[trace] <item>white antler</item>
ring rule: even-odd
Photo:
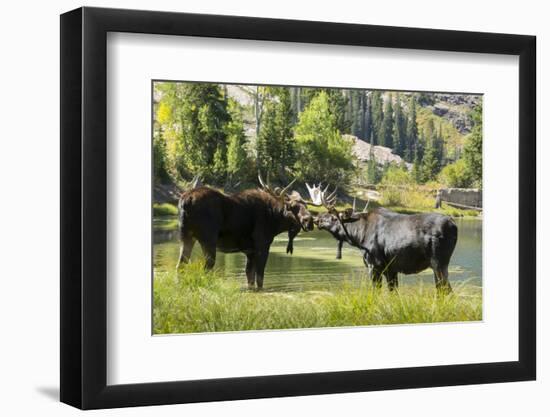
[[[317,206],[323,206],[327,207],[333,206],[336,200],[336,196],[337,188],[335,188],[333,192],[329,195],[327,194],[329,188],[328,184],[323,191],[321,187],[321,183],[311,186],[306,182],[306,186],[310,195],[311,200],[307,203]]]

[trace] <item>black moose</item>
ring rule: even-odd
[[[287,253],[292,253],[293,249],[292,241],[300,230],[307,231],[314,230],[313,217],[307,207],[308,202],[303,199],[297,191],[288,192],[294,181],[284,188],[273,188],[258,175],[261,188],[246,190],[229,195],[207,186],[197,186],[182,194],[178,203],[179,215],[179,232],[181,244],[178,266],[189,261],[194,244],[198,240],[206,259],[206,268],[210,269],[215,265],[216,249],[222,252],[242,252],[247,256],[246,273],[249,288],[263,288],[264,272],[271,245],[275,236],[286,231],[289,237]]]
[[[436,288],[445,293],[451,292],[451,286],[448,279],[448,265],[456,245],[458,233],[457,226],[451,217],[437,213],[410,214],[412,215],[401,214],[382,208],[367,210],[367,206],[362,212],[356,212],[354,208],[339,213],[333,205],[323,201],[328,211],[316,217],[315,222],[320,230],[329,231],[339,242],[344,241],[362,251],[364,264],[369,268],[374,285],[380,286],[382,278],[385,275],[390,291],[398,287],[398,273],[411,274],[420,272],[429,267],[433,269]],[[322,202],[325,197],[319,187],[315,187]]]

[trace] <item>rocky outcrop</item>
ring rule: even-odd
[[[469,114],[474,107],[482,102],[482,95],[441,94],[443,93],[439,93],[434,95],[434,104],[427,107],[436,115],[444,118],[451,122],[456,129],[463,135],[470,133],[473,126],[473,124]]]
[[[368,162],[372,155],[377,163],[380,165],[385,165],[389,163],[394,163],[400,165],[404,163],[410,171],[412,168],[412,164],[406,162],[398,155],[394,154],[390,148],[374,145],[371,153],[371,144],[361,140],[355,136],[351,135],[344,135],[344,138],[352,142],[353,144],[352,152],[357,159],[362,162]]]

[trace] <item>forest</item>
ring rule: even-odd
[[[256,185],[257,172],[262,172],[275,183],[285,183],[294,178],[304,182],[324,181],[342,185],[392,183],[441,187],[482,187],[482,96],[458,96],[429,93],[350,89],[236,85],[188,82],[154,82],[153,107],[153,130],[154,184],[171,184],[181,189],[194,175],[200,175],[205,183],[229,190]],[[356,140],[372,145],[366,161],[359,161],[354,150]],[[374,151],[378,146],[386,147],[399,162],[389,162],[375,158]],[[449,108],[449,102],[452,106],[449,114],[460,114],[458,121],[441,114]]]

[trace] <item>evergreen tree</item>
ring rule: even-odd
[[[393,138],[393,152],[403,157],[404,155],[407,143],[406,136],[406,120],[402,110],[400,97],[399,93],[396,93],[396,101],[394,107],[394,115]]]
[[[407,140],[406,148],[404,154],[405,160],[410,162],[414,159],[415,155],[415,150],[418,140],[418,128],[417,123],[416,102],[413,94],[410,98],[409,111],[409,115],[407,125],[407,130],[406,134]]]
[[[373,139],[371,143],[374,145],[378,145],[382,144],[379,134],[381,130],[382,122],[384,117],[383,110],[383,103],[382,96],[380,91],[374,91],[371,95],[371,116],[372,124],[371,122],[372,139]]]
[[[244,126],[242,116],[242,107],[235,101],[230,99],[228,102],[228,109],[231,116],[231,121],[227,124],[226,129],[228,139],[227,158],[227,173],[230,178],[239,178],[247,175],[247,171],[249,164],[248,156],[245,148],[246,140],[244,132]]]
[[[440,164],[438,160],[437,152],[436,148],[432,146],[428,146],[428,147],[425,153],[424,158],[422,162],[422,172],[424,182],[425,181],[435,180],[440,170]]]
[[[482,135],[482,110],[481,105],[477,105],[471,113],[471,117],[474,124],[471,134],[467,138],[463,156],[465,161],[468,172],[471,178],[478,187],[482,187],[482,148],[483,144]]]
[[[414,158],[412,173],[412,175],[416,183],[421,184],[425,182],[423,173],[422,162],[417,153]]]
[[[429,136],[426,142],[426,148],[422,162],[424,179],[426,181],[435,180],[441,169],[443,156],[443,139],[441,135],[441,129],[439,132],[436,130],[432,119],[430,119],[425,130]]]
[[[350,127],[346,120],[346,114],[345,116],[347,102],[347,98],[343,93],[341,89],[327,88],[329,89],[324,89],[328,96],[330,113],[331,112],[335,118],[336,127],[341,134],[348,133],[350,132]]]
[[[445,156],[444,150],[445,152],[445,143],[443,135],[443,131],[442,122],[440,122],[439,129],[437,133],[434,146],[436,150],[436,154],[441,168],[444,164]]]
[[[258,168],[264,172],[268,172],[272,177],[280,180],[284,180],[286,176],[286,167],[294,165],[294,143],[292,131],[293,121],[293,114],[290,93],[287,88],[282,88],[269,87],[266,93],[266,98],[264,104],[264,111],[262,121],[262,127],[259,135],[257,139]]]
[[[167,165],[166,160],[166,144],[162,134],[162,129],[156,129],[153,139],[153,175],[155,183],[164,183],[169,182],[170,177],[169,177]]]
[[[365,117],[364,138],[365,140],[372,144],[372,110],[371,105],[372,107],[372,102],[371,95],[369,95],[365,94],[365,103],[366,107],[365,112]]]
[[[227,110],[227,101],[219,86],[215,84],[205,83],[159,83],[158,88],[162,95],[158,108],[157,117],[166,128],[166,132],[171,142],[168,150],[171,155],[171,163],[175,175],[180,178],[200,174],[208,181],[212,183],[219,183],[224,179],[217,176],[223,174],[226,157],[227,137],[225,130],[225,124],[231,119]]]
[[[383,146],[391,148],[393,147],[393,126],[394,122],[393,117],[393,113],[392,96],[390,93],[384,105],[383,119],[382,124],[380,127],[380,131],[379,135],[380,143]]]

